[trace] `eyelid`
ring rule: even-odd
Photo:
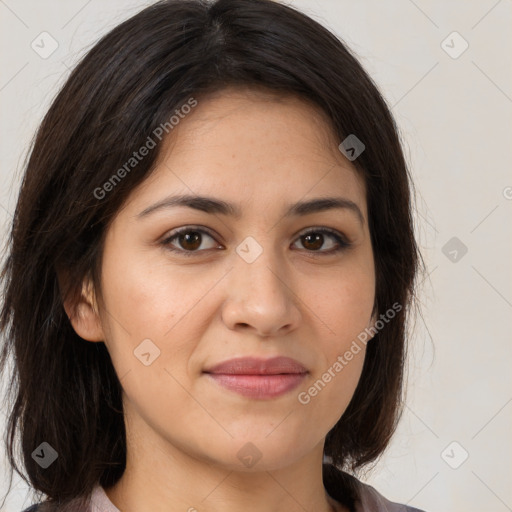
[[[312,232],[316,232],[325,233],[332,235],[332,236],[342,238],[343,242],[349,244],[350,242],[348,238],[344,233],[337,230],[338,229],[331,228],[324,226],[313,226],[304,229],[297,234],[296,237],[300,237],[308,234]]]
[[[324,226],[312,226],[298,232],[295,236],[294,243],[300,238],[311,233],[327,234],[336,240],[338,246],[334,249],[319,251],[309,251],[305,249],[303,251],[307,252],[310,256],[317,257],[326,256],[338,253],[348,248],[353,245],[345,234],[335,229]],[[163,239],[160,243],[168,250],[188,257],[198,255],[212,249],[208,249],[189,251],[173,247],[169,243],[180,234],[194,231],[206,234],[216,241],[216,235],[214,235],[210,229],[199,225],[186,225],[172,231],[167,235]]]
[[[193,255],[194,253],[198,253],[205,252],[205,250],[197,251],[186,251],[182,249],[169,248],[170,241],[181,234],[184,233],[195,231],[206,234],[215,240],[217,236],[209,229],[203,226],[197,225],[188,225],[178,228],[174,229],[169,233],[164,236],[160,243],[170,250],[181,253],[185,253],[188,255]]]

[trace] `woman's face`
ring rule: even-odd
[[[375,289],[375,277],[364,185],[352,165],[336,147],[341,142],[330,138],[326,122],[314,108],[294,98],[277,101],[259,95],[227,90],[199,103],[172,131],[154,173],[133,192],[111,225],[106,236],[102,270],[102,290],[105,309],[100,311],[101,339],[105,341],[124,392],[124,405],[129,433],[152,439],[162,451],[178,450],[196,458],[234,469],[249,468],[256,461],[258,469],[279,469],[322,447],[324,438],[345,411],[358,383],[364,360],[364,344],[349,361],[344,355],[370,323]],[[236,357],[272,358],[279,355],[295,359],[308,371],[303,375],[213,377],[204,370]],[[349,200],[356,206],[318,209],[291,206],[325,198]],[[181,195],[206,197],[212,200],[207,209],[204,202],[173,206],[164,202]],[[246,385],[245,394],[221,384]],[[216,203],[231,205],[237,216]],[[186,232],[173,237],[177,229],[187,228]],[[284,392],[278,387],[296,385]]]

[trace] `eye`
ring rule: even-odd
[[[300,235],[297,241],[302,241],[302,245],[306,248],[306,252],[319,254],[313,254],[313,256],[326,255],[334,254],[343,250],[351,245],[341,234],[336,231],[326,228],[314,228]],[[160,243],[169,250],[187,256],[193,256],[197,253],[202,252],[200,249],[203,243],[203,236],[205,235],[214,241],[213,235],[203,228],[191,226],[185,226],[174,231]],[[324,246],[326,237],[335,241],[334,248],[320,251],[319,249]],[[222,248],[214,243],[209,247],[203,248],[203,250],[214,248]]]
[[[186,226],[176,230],[168,237],[161,242],[168,249],[174,252],[178,252],[186,256],[192,256],[194,252],[199,252],[198,249],[202,244],[202,236],[205,235],[213,240],[213,236],[209,234],[206,230],[193,227],[194,226]],[[181,246],[177,248],[171,244],[176,238],[176,242]],[[216,248],[215,244],[209,248]]]
[[[319,255],[330,255],[341,251],[352,245],[347,241],[345,240],[341,234],[333,230],[325,228],[314,228],[300,235],[298,241],[302,241],[303,246],[307,248],[308,252],[319,253]],[[332,249],[320,251],[318,249],[324,245],[326,234],[328,238],[334,239],[336,243]],[[317,257],[317,254],[313,255]]]

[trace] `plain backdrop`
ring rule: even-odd
[[[410,340],[407,406],[394,441],[366,480],[388,498],[430,511],[512,511],[512,373],[511,369],[512,271],[511,215],[512,211],[512,73],[510,63],[512,44],[512,0],[451,1],[433,0],[295,0],[289,2],[335,32],[353,49],[384,95],[397,121],[416,188],[415,216],[418,240],[429,272],[419,291],[424,316],[418,318]],[[151,2],[83,0],[0,0],[1,73],[0,78],[1,129],[0,206],[0,235],[5,238],[16,200],[22,163],[32,137],[58,87],[63,83],[77,59],[110,29]],[[2,511],[17,512],[31,503],[30,490],[15,477],[15,485]],[[40,40],[42,31],[49,33],[59,46],[47,59],[32,49],[31,42]],[[0,452],[0,494],[6,492],[6,465]]]

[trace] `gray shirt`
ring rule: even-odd
[[[333,499],[343,504],[353,512],[425,512],[425,511],[403,504],[392,502],[383,497],[375,488],[368,484],[362,482],[355,477],[337,468],[333,465],[329,463],[324,463],[323,468],[323,483],[328,495]],[[89,512],[121,512],[111,501],[102,487],[98,483],[94,488],[90,497],[90,503]],[[24,510],[23,512],[37,512],[40,508],[40,504],[36,504]]]
[[[356,479],[353,479],[358,490],[359,500],[355,504],[355,512],[424,512],[424,511],[402,504],[392,502],[383,497],[375,488]],[[93,491],[91,498],[91,507],[90,512],[121,512],[110,500],[101,486],[97,485]],[[336,497],[332,495],[337,493],[332,493],[327,489],[329,495],[336,500]]]

